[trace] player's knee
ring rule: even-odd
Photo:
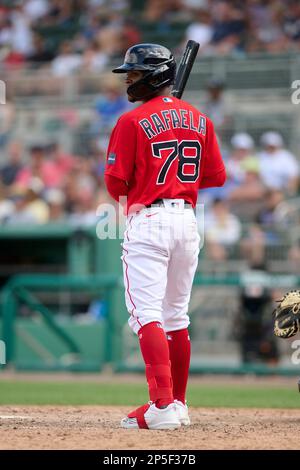
[[[164,321],[164,327],[165,331],[175,331],[184,329],[188,328],[188,327],[190,323],[189,318],[186,314],[186,316],[181,318],[182,319],[176,318],[172,318],[172,317]]]

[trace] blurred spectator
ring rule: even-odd
[[[96,118],[91,124],[91,131],[93,135],[105,132],[108,132],[112,129],[120,115],[129,110],[132,109],[132,105],[128,101],[124,94],[124,86],[121,81],[117,78],[106,76],[104,76],[102,88],[103,92],[102,96],[98,98],[95,104]]]
[[[269,244],[275,244],[280,243],[281,239],[280,234],[278,231],[283,228],[280,221],[277,210],[279,206],[284,200],[284,194],[282,191],[275,189],[269,189],[265,194],[263,206],[257,215],[256,220],[262,227],[264,231],[266,243]]]
[[[234,213],[241,217],[251,219],[256,214],[262,203],[265,192],[265,188],[260,178],[259,169],[259,160],[254,151],[254,142],[251,136],[246,133],[237,133],[232,137],[231,142],[233,150],[226,164],[228,179],[227,185],[228,189],[227,198]]]
[[[288,0],[287,4],[287,8],[285,8],[285,16],[283,24],[283,29],[286,35],[293,41],[299,45],[300,35],[300,4],[298,0]]]
[[[126,18],[124,21],[123,26],[121,31],[123,46],[123,51],[126,52],[126,50],[134,44],[137,44],[142,42],[141,33],[136,23],[130,18]]]
[[[72,212],[68,219],[72,225],[83,225],[87,226],[95,224],[97,221],[95,202],[94,196],[94,192],[87,190],[81,191],[77,193]]]
[[[27,61],[30,62],[31,66],[42,66],[46,63],[52,61],[54,58],[54,54],[47,48],[46,43],[44,39],[41,35],[37,34],[35,34],[33,40],[33,53],[27,56]]]
[[[2,9],[0,11],[0,46],[7,46],[11,52],[23,56],[30,54],[32,50],[32,35],[33,35],[30,22],[24,11],[24,6],[20,3],[8,10]]]
[[[89,7],[94,8],[108,8],[114,11],[118,11],[121,12],[126,11],[129,7],[129,0],[88,0],[88,3]]]
[[[202,10],[207,9],[209,6],[210,1],[208,0],[182,0],[182,7],[185,9],[187,9],[193,13],[197,12],[199,9]]]
[[[5,10],[1,9],[0,12],[0,45],[1,47],[6,46],[10,46],[12,45],[13,35],[13,29],[11,20],[9,16]]]
[[[229,114],[228,105],[225,98],[224,93],[224,89],[225,83],[220,79],[216,78],[212,78],[207,85],[206,92],[206,96],[203,104],[200,110],[205,114],[212,120],[218,135],[222,140],[222,131],[226,125],[229,121]]]
[[[263,51],[276,53],[285,51],[289,46],[289,40],[283,30],[283,23],[284,7],[282,2],[275,1],[277,2],[269,2],[269,4],[261,2],[251,2],[248,8],[249,17],[248,24],[247,51],[250,52]]]
[[[46,16],[50,8],[50,2],[47,0],[25,0],[24,11],[25,14],[29,19],[33,23],[45,16]]]
[[[145,8],[143,12],[144,19],[150,22],[154,22],[161,21],[164,16],[166,11],[167,11],[166,4],[165,4],[159,0],[147,0],[146,3]]]
[[[249,265],[259,265],[264,263],[266,258],[265,254],[266,246],[266,238],[265,234],[260,225],[256,222],[257,223],[253,223],[247,227],[247,233],[243,237],[240,243],[242,257],[248,261]]]
[[[82,55],[82,59],[80,67],[80,71],[84,73],[88,72],[92,73],[102,71],[108,63],[108,56],[101,49],[99,45],[96,41],[93,41],[84,51]]]
[[[298,241],[293,243],[292,244],[288,251],[289,273],[293,273],[297,276],[299,276],[300,256],[300,236]]]
[[[185,36],[184,42],[182,47],[185,48],[186,41],[191,40],[197,41],[201,45],[199,52],[201,54],[205,53],[206,47],[211,41],[213,34],[212,22],[211,15],[209,11],[205,9],[198,9],[195,13],[195,18],[193,22],[189,25],[186,31]]]
[[[281,221],[278,217],[277,209],[279,205],[283,202],[285,197],[283,191],[276,189],[269,189],[265,195],[264,202],[264,206],[258,215],[257,219],[260,224],[264,226],[273,226],[279,223]]]
[[[143,14],[144,20],[157,24],[159,28],[166,27],[170,21],[175,18],[177,14],[181,15],[182,9],[182,4],[180,0],[167,0],[163,2],[159,0],[147,0]]]
[[[69,75],[78,70],[82,62],[81,55],[73,51],[72,43],[69,41],[64,41],[60,47],[60,51],[58,55],[52,62],[51,66],[51,70],[54,76],[59,77],[65,77]]]
[[[65,196],[63,191],[57,188],[53,188],[48,190],[45,195],[45,199],[49,207],[49,222],[60,222],[66,219],[65,207]]]
[[[213,204],[209,212],[205,217],[205,240],[207,244],[209,257],[213,260],[220,261],[227,259],[229,253],[228,249],[239,241],[241,236],[241,224],[238,218],[229,211],[228,205],[225,200],[216,199]]]
[[[86,195],[95,194],[98,188],[97,175],[95,169],[95,163],[93,159],[87,158],[83,158],[77,157],[75,165],[73,169],[67,174],[64,186],[64,191],[66,198],[66,208],[68,212],[74,212],[74,208],[78,201],[77,200],[78,194],[83,193]]]
[[[64,152],[58,142],[53,142],[45,146],[45,152],[49,163],[51,162],[56,171],[58,175],[58,180],[56,185],[60,185],[63,181],[65,177],[72,169],[76,165],[76,160],[75,156],[68,153]]]
[[[24,167],[18,174],[16,178],[16,184],[24,188],[26,188],[33,177],[38,177],[42,182],[46,188],[58,186],[61,184],[64,176],[61,169],[55,162],[46,159],[46,149],[44,145],[33,145],[30,149],[30,159],[29,166]]]
[[[2,63],[6,71],[11,73],[20,70],[18,69],[22,69],[25,63],[25,56],[19,52],[13,49],[12,45],[9,45],[4,47],[1,51],[2,55]]]
[[[41,24],[44,26],[57,25],[57,26],[66,27],[71,26],[76,16],[80,11],[79,6],[79,2],[72,0],[63,0],[65,1],[57,0],[51,0],[50,6],[47,10],[47,14],[42,18]]]
[[[14,127],[16,115],[15,105],[14,104],[10,90],[8,86],[6,86],[6,100],[5,104],[0,104],[0,150],[5,148],[11,136]]]
[[[15,206],[13,202],[8,197],[8,188],[3,185],[1,181],[0,182],[0,224],[6,223],[7,219],[12,215],[15,209]]]
[[[258,158],[254,154],[254,142],[251,136],[247,133],[243,132],[234,134],[231,140],[232,152],[229,157],[226,166],[227,177],[233,182],[239,185],[241,183],[245,180],[245,162],[249,158],[257,160],[257,171],[259,168]]]
[[[212,14],[214,20],[213,25],[212,44],[214,53],[225,55],[242,49],[246,31],[246,21],[245,10],[239,8],[230,2],[223,1],[213,2]]]
[[[253,220],[263,205],[266,189],[260,178],[258,164],[255,157],[247,157],[241,165],[242,170],[244,170],[244,179],[239,185],[229,191],[228,197],[228,201],[233,212],[245,221]]]
[[[12,24],[12,44],[13,50],[25,56],[29,55],[33,50],[33,33],[31,27],[30,21],[25,13],[23,3],[19,2],[13,9],[10,15],[10,17]]]
[[[8,160],[6,164],[0,168],[0,174],[1,180],[4,185],[9,186],[13,184],[18,174],[21,170],[23,166],[22,160],[22,156],[23,149],[21,143],[18,141],[12,141],[8,146]]]
[[[42,182],[39,178],[35,177],[29,181],[27,188],[18,187],[14,188],[16,192],[13,194],[13,198],[15,205],[15,212],[7,219],[6,223],[11,225],[22,224],[42,224],[48,222],[49,218],[49,210],[48,206],[41,196],[44,189],[44,186]]]
[[[30,181],[25,193],[26,207],[26,212],[33,216],[37,223],[44,223],[48,222],[49,216],[49,209],[46,203],[42,198],[42,193],[44,189],[44,186],[41,180],[37,178],[32,178],[32,180]]]
[[[100,28],[95,38],[104,54],[111,58],[123,56],[124,51],[123,38],[123,34],[122,36],[124,21],[124,17],[118,13],[111,11],[105,15],[101,16],[101,21]]]
[[[291,195],[295,194],[298,190],[300,169],[299,164],[294,155],[283,147],[283,139],[279,133],[270,131],[265,133],[261,137],[261,144],[264,150],[259,154],[260,162],[260,173],[262,180],[267,187],[282,190]]]

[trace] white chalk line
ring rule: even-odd
[[[31,417],[29,416],[13,415],[0,415],[0,419],[31,419]]]

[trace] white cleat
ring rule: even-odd
[[[182,426],[189,426],[191,423],[188,411],[188,409],[187,405],[178,400],[174,400],[174,403],[175,405],[178,418]]]
[[[175,403],[172,403],[165,408],[161,409],[156,407],[154,403],[152,403],[139,408],[130,414],[125,418],[121,419],[121,427],[128,429],[139,429],[141,428],[153,430],[171,430],[179,428],[181,426],[176,409]]]

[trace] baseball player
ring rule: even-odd
[[[127,225],[124,237],[122,261],[123,265],[126,304],[129,314],[129,325],[138,336],[149,389],[150,402],[132,412],[120,422],[123,428],[174,429],[190,423],[185,394],[187,386],[190,358],[190,351],[188,306],[199,253],[199,237],[194,210],[199,188],[224,185],[226,176],[212,122],[187,102],[172,97],[171,89],[176,73],[176,63],[170,51],[161,45],[151,44],[139,44],[132,47],[126,52],[124,64],[113,70],[114,73],[124,73],[129,102],[142,101],[141,105],[121,116],[112,132],[107,153],[105,179],[108,191],[115,200],[126,197],[125,212],[127,216]]]

